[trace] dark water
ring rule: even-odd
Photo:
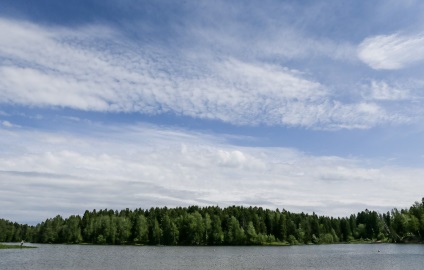
[[[350,269],[419,270],[424,269],[424,245],[365,244],[341,245],[300,246],[280,247],[156,247],[134,246],[101,246],[79,245],[37,245],[38,249],[10,249],[0,250],[0,270],[19,269],[43,270],[50,269],[59,269],[63,270],[74,269],[182,269],[282,269],[290,270],[295,269],[329,269],[346,270]]]

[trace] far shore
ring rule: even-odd
[[[34,246],[30,246],[22,245],[22,246],[19,244],[6,244],[0,243],[0,249],[13,249],[30,248],[37,248]]]
[[[291,244],[287,242],[275,242],[258,244],[250,245],[169,245],[175,247],[181,246],[182,247],[189,247],[187,246],[196,247],[210,247],[241,246],[265,246],[263,247],[270,246],[298,246],[321,245],[329,245],[352,244],[424,244],[423,242],[396,242],[383,241],[367,240],[353,240],[355,241],[346,242],[324,243],[314,243],[302,244],[304,243]],[[78,243],[34,243],[32,244],[51,245],[82,245],[105,246],[144,246],[149,247],[168,246],[166,245],[153,245],[137,244],[131,243],[119,245],[103,244],[90,243],[84,242]],[[0,243],[0,249],[21,248],[21,246],[17,244],[4,244]],[[23,245],[22,248],[29,248],[36,248],[36,246],[27,246]]]

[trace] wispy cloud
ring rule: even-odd
[[[377,100],[381,100],[398,101],[412,99],[414,98],[410,92],[409,89],[402,89],[398,88],[395,86],[391,86],[387,83],[383,81],[373,81],[371,82],[371,86],[370,88],[371,92],[369,97],[372,99]]]
[[[421,168],[385,167],[370,165],[368,160],[350,159],[332,156],[312,156],[293,149],[283,148],[238,147],[226,143],[224,138],[211,135],[174,131],[151,126],[123,126],[117,127],[87,126],[85,136],[74,134],[0,130],[0,144],[4,150],[0,155],[0,203],[4,206],[0,211],[2,218],[24,219],[26,209],[33,209],[30,219],[36,221],[58,214],[66,215],[82,213],[86,208],[114,208],[163,206],[198,205],[218,205],[223,206],[256,202],[265,207],[311,212],[329,215],[347,215],[367,207],[383,211],[395,206],[408,206],[413,198],[419,198],[424,187],[421,180],[424,172]],[[19,142],[20,151],[12,148],[15,142]],[[341,209],[333,208],[334,204],[340,205]]]
[[[395,70],[405,68],[424,60],[424,34],[408,35],[397,33],[396,34],[375,36],[367,38],[358,46],[358,56],[362,61],[374,69],[381,70]]]
[[[424,84],[424,82],[420,80],[406,79],[398,79],[378,80],[372,80],[361,85],[361,95],[363,99],[370,103],[385,104],[387,108],[390,108],[391,113],[406,116],[399,122],[408,123],[418,123],[422,121],[423,114],[422,105],[421,105],[424,97],[421,90]]]
[[[8,127],[13,127],[13,125],[8,121],[3,121],[1,122],[3,126]]]
[[[262,25],[260,30],[254,28],[258,26],[252,26],[252,21],[237,21],[233,18],[241,16],[244,10],[228,10],[222,6],[218,14],[204,14],[200,11],[201,20],[205,20],[209,22],[205,24],[191,25],[187,28],[181,29],[181,32],[185,31],[190,33],[190,39],[196,40],[196,43],[190,47],[193,50],[203,50],[208,47],[210,53],[214,52],[224,55],[229,54],[236,56],[250,59],[255,58],[268,59],[289,60],[313,58],[320,58],[351,62],[357,61],[355,54],[356,49],[355,45],[345,41],[337,41],[324,37],[313,37],[294,28],[285,22],[284,19],[276,20],[267,12],[248,10],[254,14],[250,15]],[[216,16],[220,17],[221,24],[217,25],[212,20],[216,20]],[[219,27],[225,24],[225,27]]]
[[[0,26],[5,34],[0,37],[0,55],[2,59],[0,70],[0,100],[4,103],[41,107],[65,107],[88,111],[135,112],[155,115],[169,112],[175,114],[197,118],[218,120],[238,125],[254,125],[261,124],[283,126],[298,126],[325,129],[356,128],[366,128],[386,123],[400,123],[408,116],[391,113],[379,104],[349,103],[335,99],[326,86],[297,70],[290,69],[274,63],[224,54],[221,58],[202,51],[195,51],[172,55],[164,48],[146,43],[136,44],[116,32],[104,27],[91,26],[73,31],[65,28],[43,27],[30,23],[1,19]]]
[[[58,214],[80,214],[86,209],[194,205],[253,205],[330,215],[347,215],[366,208],[381,211],[407,206],[422,196],[424,171],[420,166],[424,114],[422,90],[424,83],[420,69],[424,56],[422,28],[422,5],[415,2],[340,4],[336,1],[320,2],[306,5],[300,1],[272,1],[260,6],[253,2],[203,1],[182,3],[96,1],[83,7],[84,16],[76,12],[74,4],[54,6],[32,5],[9,1],[0,14],[0,60],[0,217],[20,222],[35,223]],[[153,124],[138,123],[145,120]]]

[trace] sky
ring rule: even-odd
[[[344,217],[368,209],[383,213],[394,208],[406,208],[423,197],[424,183],[424,2],[411,0],[352,1],[193,1],[77,0],[67,1],[45,0],[1,0],[0,6],[0,217],[21,223],[36,224],[54,216],[82,215],[85,210],[191,206],[253,206],[338,217]]]

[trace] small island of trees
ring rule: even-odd
[[[416,202],[408,209],[396,210],[381,214],[374,211],[365,210],[344,218],[337,218],[301,213],[294,213],[284,210],[271,210],[260,207],[250,207],[234,206],[223,208],[216,206],[201,207],[195,206],[171,208],[152,208],[148,210],[141,209],[116,211],[107,209],[96,211],[85,211],[83,216],[73,215],[65,219],[59,215],[34,226],[27,225],[0,219],[0,242],[19,242],[23,239],[28,242],[39,243],[77,243],[124,245],[128,244],[145,245],[277,245],[322,244],[358,242],[391,242],[395,243],[414,242],[422,242],[424,233],[424,197],[421,202]]]

